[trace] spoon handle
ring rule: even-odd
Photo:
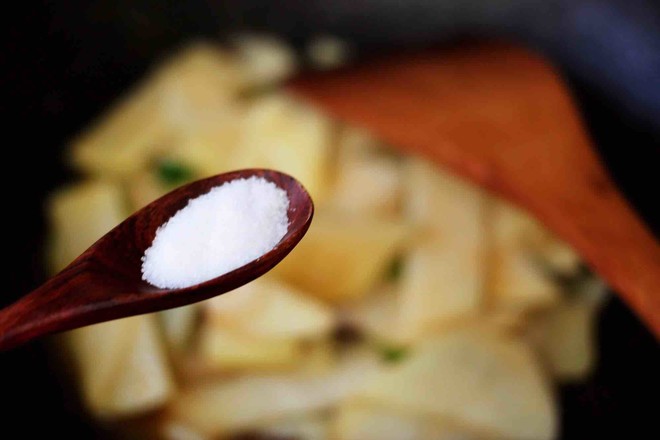
[[[80,287],[89,275],[85,268],[84,261],[79,264],[75,262],[39,287],[12,304],[0,310],[0,351],[7,350],[38,337],[55,332],[70,329],[78,326],[85,314],[84,304],[79,303],[76,307],[76,302],[71,299],[80,296]]]

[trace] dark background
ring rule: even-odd
[[[578,101],[594,142],[618,184],[658,237],[660,229],[659,202],[660,116],[660,3],[653,0],[409,0],[296,1],[262,2],[252,0],[167,2],[146,0],[86,2],[38,1],[13,5],[3,13],[0,80],[0,102],[4,172],[0,173],[3,190],[7,284],[0,297],[0,305],[5,305],[37,286],[45,277],[42,262],[45,232],[43,199],[54,187],[75,176],[65,168],[61,153],[66,142],[170,49],[195,36],[219,38],[240,29],[272,30],[300,47],[309,37],[323,32],[344,37],[357,45],[361,57],[405,48],[450,42],[464,38],[494,37],[515,40],[542,52],[559,66]],[[612,298],[605,307],[599,322],[600,368],[588,383],[561,388],[564,433],[561,438],[658,438],[657,401],[660,390],[660,352],[656,341],[618,299]],[[57,434],[86,438],[101,437],[81,416],[70,387],[58,381],[42,342],[36,342],[0,356],[0,389],[3,429],[19,429],[20,437],[29,438]]]

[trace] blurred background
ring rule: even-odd
[[[657,237],[660,226],[657,210],[660,148],[660,6],[654,0],[422,0],[282,1],[278,2],[193,0],[188,2],[122,1],[38,2],[16,5],[5,16],[2,56],[2,119],[5,129],[6,172],[2,174],[6,200],[7,254],[12,264],[7,270],[9,283],[0,302],[4,306],[42,282],[48,274],[44,261],[47,233],[44,200],[59,186],[77,177],[77,171],[67,165],[63,153],[72,138],[101,114],[155,65],[189,41],[200,38],[222,41],[248,31],[276,35],[301,54],[318,35],[333,35],[349,43],[353,62],[411,48],[447,45],[466,40],[494,39],[516,42],[546,56],[561,72],[577,102],[594,144],[617,183]],[[660,389],[660,358],[656,340],[614,295],[609,297],[597,319],[598,361],[596,370],[582,383],[562,385],[559,391],[561,438],[609,435],[640,439],[658,431],[653,403]],[[102,436],[94,422],[83,414],[71,384],[59,379],[52,364],[57,362],[41,341],[0,355],[0,385],[8,405],[4,419],[7,425],[30,437],[56,432],[89,438]]]

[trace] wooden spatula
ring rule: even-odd
[[[367,128],[383,140],[408,152],[423,155],[527,209],[577,250],[591,267],[603,277],[648,324],[656,336],[660,338],[660,246],[618,190],[595,153],[576,109],[563,82],[549,64],[539,57],[521,48],[499,44],[474,44],[455,48],[394,56],[341,71],[300,77],[290,84],[290,89],[330,113],[350,123]]]

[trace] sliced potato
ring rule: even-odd
[[[483,294],[484,273],[481,248],[475,247],[471,250],[458,242],[453,241],[447,242],[433,241],[414,247],[406,256],[401,281],[398,322],[402,338],[408,341],[413,341],[431,328],[446,325],[459,319],[474,317],[480,312]]]
[[[324,339],[322,340],[308,341],[304,344],[303,353],[303,357],[300,362],[296,365],[296,370],[299,374],[312,376],[322,374],[327,374],[337,367],[339,359],[336,347],[334,343],[331,339]]]
[[[371,133],[364,129],[343,124],[338,127],[337,138],[337,146],[335,162],[336,167],[336,171],[341,172],[341,168],[350,163],[364,162],[366,158],[370,158],[379,155],[383,155],[383,146]]]
[[[358,130],[350,129],[345,129],[340,132],[335,180],[331,193],[325,203],[334,209],[355,215],[382,216],[393,216],[397,214],[400,207],[402,188],[402,160],[393,154],[385,154],[375,140]]]
[[[401,177],[400,166],[396,160],[389,157],[375,157],[360,163],[354,163],[345,165],[338,174],[336,183],[327,203],[334,208],[343,211],[360,215],[393,216],[399,206]]]
[[[558,305],[560,301],[560,292],[558,286],[554,284],[542,270],[524,254],[513,248],[500,248],[495,251],[493,255],[490,289],[492,304],[495,310],[503,311],[515,315],[522,315],[530,311],[545,309]]]
[[[525,254],[526,258],[544,265],[546,270],[565,275],[574,275],[580,268],[580,258],[574,250],[557,238],[532,217],[513,205],[502,200],[489,198],[492,225],[495,243],[498,248],[516,249]]]
[[[272,277],[264,277],[227,294],[216,297],[205,303],[208,319],[234,327],[249,335],[270,339],[305,338],[317,338],[326,335],[332,330],[335,320],[331,308],[325,304]]]
[[[167,193],[170,189],[159,180],[153,170],[146,170],[131,177],[126,183],[127,195],[133,210],[138,210]]]
[[[455,177],[438,170],[433,164],[417,159],[409,159],[406,168],[406,184],[405,203],[406,215],[426,233],[420,237],[420,244],[412,248],[404,260],[401,288],[400,323],[403,333],[407,339],[413,339],[423,333],[424,329],[437,324],[441,325],[459,318],[472,316],[479,312],[483,296],[486,252],[483,214],[485,200],[482,194],[475,188]]]
[[[194,171],[195,175],[201,178],[233,170],[232,159],[240,139],[240,117],[243,113],[236,114],[220,116],[205,124],[199,123],[194,127],[182,130],[177,141],[163,157],[174,162],[179,162]]]
[[[312,295],[332,301],[341,301],[359,298],[364,295],[380,280],[395,254],[402,248],[409,232],[404,225],[390,220],[358,218],[319,212],[312,223],[309,231],[297,247],[274,269],[278,275]]]
[[[571,303],[556,308],[550,311],[541,318],[542,333],[541,342],[539,347],[542,355],[553,375],[563,381],[577,381],[585,378],[592,370],[595,360],[594,313],[593,307],[585,304]]]
[[[543,241],[536,246],[534,257],[539,259],[541,263],[546,266],[548,271],[566,276],[573,276],[579,272],[581,265],[581,260],[576,251],[566,244],[546,231],[546,235]]]
[[[302,353],[302,347],[299,341],[291,338],[285,339],[261,338],[242,333],[233,328],[215,323],[206,323],[200,330],[197,351],[205,367],[217,371],[254,370],[290,368],[300,361]]]
[[[528,250],[532,244],[542,241],[541,237],[545,234],[538,222],[519,208],[501,199],[489,197],[488,202],[489,206],[490,222],[494,236],[495,244],[501,247],[507,247]]]
[[[426,230],[431,236],[435,236],[448,245],[456,242],[455,248],[470,253],[482,247],[484,224],[484,194],[476,187],[442,170],[429,162],[417,158],[407,159],[405,168],[404,207],[404,215],[420,228]]]
[[[187,131],[217,123],[222,123],[235,116],[238,95],[247,87],[246,73],[239,64],[235,62],[234,56],[221,50],[213,44],[199,42],[189,46],[160,66],[154,74],[150,84],[157,89],[159,96],[159,110],[165,117],[169,125]]]
[[[534,255],[538,255],[540,243],[546,240],[547,234],[533,219],[516,208],[504,202],[492,200],[490,205],[492,234],[491,241],[491,261],[489,285],[491,304],[497,314],[504,315],[523,315],[531,311],[548,308],[557,305],[560,300],[559,289],[551,280],[548,273],[534,259]]]
[[[175,386],[155,320],[155,315],[143,315],[135,318],[140,318],[138,327],[133,335],[132,344],[126,358],[119,364],[118,375],[114,377],[106,409],[108,415],[126,415],[135,414],[162,406],[169,400],[175,390]]]
[[[81,379],[83,395],[91,411],[99,418],[114,418],[141,413],[161,406],[168,401],[174,390],[174,384],[154,318],[150,315],[141,315],[82,328],[71,332],[68,337],[70,349],[76,362]]]
[[[494,327],[505,333],[514,333],[518,334],[526,330],[530,320],[529,315],[524,315],[518,310],[513,310],[502,308],[490,310],[482,317],[484,323]]]
[[[164,440],[211,440],[211,437],[204,435],[185,425],[168,419],[165,419],[158,428],[158,432],[159,436],[157,438]]]
[[[135,91],[129,93],[111,110],[73,141],[70,149],[71,155],[70,160],[75,167],[85,172],[110,178],[121,178],[129,176],[144,168],[150,159],[166,148],[175,134],[174,129],[168,122],[160,107],[161,103],[158,86],[148,80],[144,84],[140,84]]]
[[[166,153],[173,143],[177,142],[179,130],[201,123],[208,123],[232,111],[228,104],[244,85],[244,75],[236,64],[225,54],[210,45],[198,44],[191,46],[157,69],[91,127],[71,144],[72,161],[76,167],[89,173],[115,178],[126,178],[146,168],[152,159]]]
[[[421,417],[413,415],[408,415],[402,412],[386,408],[382,409],[368,406],[349,405],[340,409],[335,419],[333,427],[334,439],[339,440],[419,440],[429,437],[424,436],[425,427]]]
[[[333,425],[333,439],[342,440],[474,440],[481,438],[465,430],[437,418],[405,412],[398,409],[368,405],[347,404],[342,406],[335,417]]]
[[[129,318],[117,320],[85,327],[68,332],[64,334],[67,349],[73,359],[80,385],[82,397],[88,408],[95,414],[100,414],[104,412],[104,406],[114,378],[117,374],[117,369],[122,368],[123,361],[128,355],[133,337],[139,325],[138,319]]]
[[[191,305],[170,309],[157,313],[157,315],[163,335],[171,352],[175,353],[179,353],[185,349],[189,344],[196,329],[199,320],[200,310],[199,304],[191,304]]]
[[[180,356],[175,359],[178,374],[182,384],[186,386],[202,384],[226,375],[255,373],[262,374],[269,372],[279,373],[284,372],[295,373],[300,376],[311,376],[316,377],[320,374],[330,373],[338,364],[337,351],[331,340],[295,341],[295,354],[286,359],[277,352],[285,351],[277,345],[291,346],[291,341],[268,340],[267,342],[276,344],[271,353],[271,348],[266,348],[265,353],[248,354],[242,363],[253,362],[254,367],[237,368],[233,366],[226,368],[219,366],[204,356],[201,349],[200,339],[196,339],[194,346],[195,350],[188,351],[186,356]],[[235,359],[235,356],[231,354],[227,357]],[[256,340],[250,336],[249,341]],[[238,337],[245,338],[245,334]],[[263,356],[270,357],[263,360]],[[224,356],[222,353],[215,356]],[[262,339],[257,340],[262,344]]]
[[[329,180],[331,145],[331,124],[329,119],[312,109],[306,107],[281,94],[264,96],[253,102],[241,122],[241,139],[235,149],[234,155],[228,165],[235,169],[262,167],[276,169],[292,175],[302,183],[315,200],[319,200],[327,188]]]
[[[283,81],[295,73],[297,66],[295,55],[291,48],[282,41],[272,36],[252,34],[244,34],[235,39],[234,43],[238,57],[238,62],[241,66],[252,87],[262,87]]]
[[[124,219],[127,213],[123,203],[122,193],[119,185],[104,181],[89,181],[60,190],[52,195],[49,203],[50,225],[54,241],[50,250],[50,262],[54,273],[67,265],[101,237]]]
[[[355,326],[371,338],[381,343],[385,343],[393,345],[398,345],[405,342],[398,322],[400,309],[400,294],[396,286],[390,283],[385,285],[379,286],[374,291],[357,301],[352,302],[343,308],[343,317],[350,325]]]
[[[314,375],[293,373],[278,375],[245,375],[231,380],[222,380],[193,387],[184,391],[178,400],[173,402],[170,411],[171,418],[206,435],[219,435],[242,431],[253,427],[299,415],[314,413],[332,406],[351,395],[359,385],[378,368],[376,360],[368,358],[351,358],[329,373]]]
[[[555,439],[557,424],[557,417],[551,395],[533,356],[524,344],[511,338],[494,333],[491,329],[475,327],[455,330],[418,344],[408,358],[368,383],[355,397],[356,401],[385,406],[425,415],[432,415],[453,420],[465,426],[473,426],[475,430],[492,433],[493,437],[511,439]]]
[[[586,281],[568,298],[563,301],[561,305],[535,318],[530,324],[528,334],[533,344],[537,347],[551,374],[560,381],[573,382],[585,379],[593,370],[596,360],[596,317],[604,298],[605,286],[601,281],[593,279]]]
[[[249,430],[263,435],[267,438],[271,437],[277,439],[325,440],[328,439],[329,430],[327,417],[322,414],[309,413],[302,416],[287,418],[257,426],[254,430]]]

